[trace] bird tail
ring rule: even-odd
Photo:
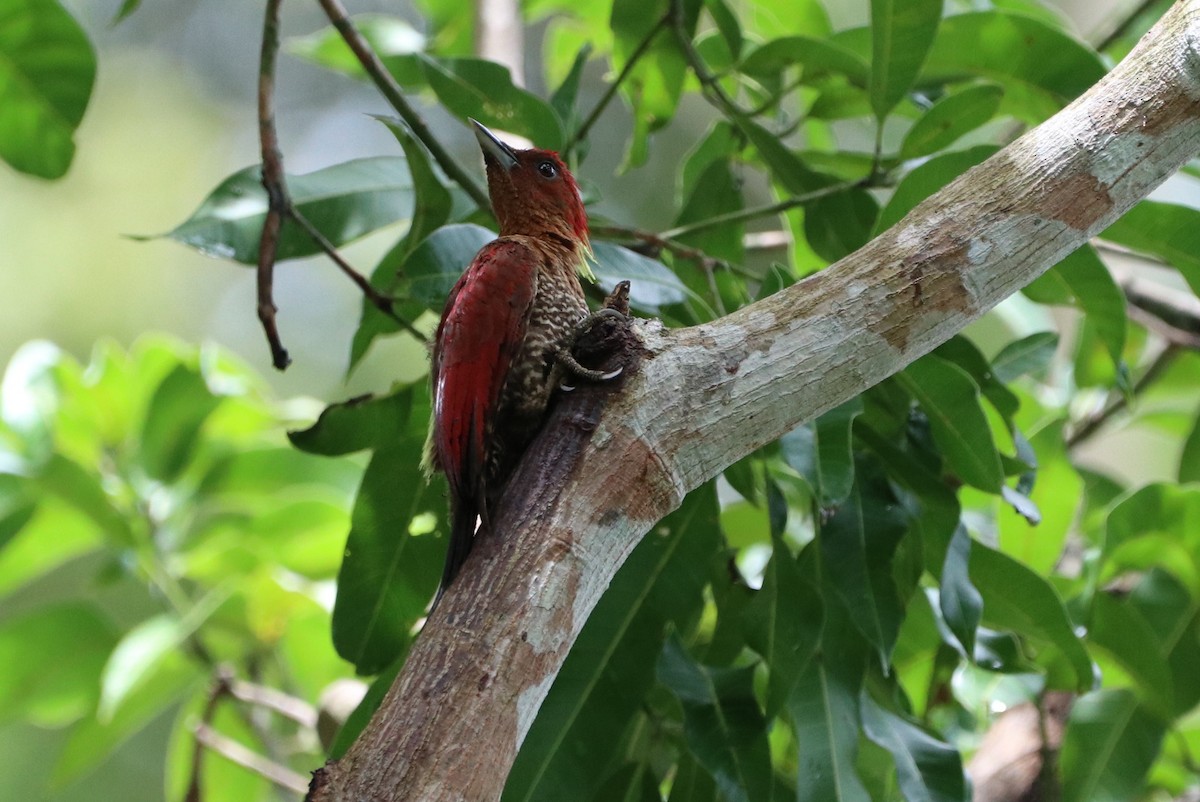
[[[469,554],[473,544],[478,518],[474,505],[464,503],[452,504],[451,517],[451,529],[448,549],[441,582],[433,604],[435,608],[446,590],[454,580]]]

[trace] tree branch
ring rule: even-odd
[[[639,364],[628,369],[616,387],[581,387],[560,401],[521,465],[461,574],[434,611],[380,709],[345,757],[316,772],[310,800],[497,800],[517,751],[575,638],[618,569],[645,533],[690,491],[744,455],[873,385],[938,345],[1094,236],[1163,181],[1200,148],[1200,0],[1188,0],[1174,6],[1120,66],[1066,109],[926,200],[889,231],[821,273],[710,324],[675,331],[649,320],[637,324]]]

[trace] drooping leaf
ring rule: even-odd
[[[409,217],[413,210],[413,187],[404,158],[373,157],[352,160],[306,174],[286,177],[293,205],[335,246],[343,245],[382,227]],[[163,236],[189,246],[206,255],[250,265],[257,263],[260,238],[268,208],[268,199],[261,183],[260,167],[255,165],[234,173],[219,184],[188,220]],[[277,256],[280,261],[317,254],[320,250],[304,230],[288,219],[281,228]]]
[[[841,74],[858,86],[865,88],[870,80],[870,68],[867,62],[851,50],[841,47],[832,41],[808,36],[794,35],[770,40],[755,49],[742,62],[741,69],[747,74],[762,78],[772,75],[792,66],[800,66],[804,71],[805,83],[830,74]]]
[[[872,51],[870,93],[872,108],[877,119],[882,121],[902,97],[909,91],[916,79],[936,34],[942,10],[942,0],[871,0],[871,21]]]
[[[969,86],[942,98],[914,123],[905,136],[901,148],[901,158],[908,159],[931,155],[950,146],[961,137],[992,119],[996,112],[1003,96],[1003,88],[994,83],[981,83]]]
[[[834,507],[849,495],[854,481],[854,463],[852,449],[852,430],[854,419],[863,412],[861,398],[854,398],[823,414],[813,421],[803,425],[784,436],[780,442],[785,460],[806,479],[825,507]]]
[[[149,476],[165,482],[174,481],[193,457],[202,426],[219,404],[221,399],[210,391],[204,378],[197,370],[182,364],[176,366],[159,384],[150,400],[140,438],[140,461]]]
[[[1035,639],[1052,648],[1064,658],[1072,675],[1064,680],[1070,686],[1081,689],[1090,688],[1093,682],[1093,667],[1087,652],[1080,640],[1057,592],[1045,579],[1006,555],[979,543],[973,543],[970,557],[970,578],[983,597],[983,620],[990,625],[1008,629],[1024,637]]]
[[[348,454],[368,448],[385,448],[401,441],[408,431],[413,403],[413,390],[407,386],[382,397],[365,397],[331,405],[324,410],[316,422],[307,429],[290,432],[288,436],[293,445],[308,453],[329,456]]]
[[[1081,697],[1074,702],[1063,742],[1060,760],[1063,781],[1062,802],[1125,802],[1140,798],[1144,779],[1157,755],[1165,733],[1164,724],[1139,704],[1134,693],[1123,689],[1104,689]]]
[[[935,440],[953,471],[964,481],[983,490],[998,494],[1004,478],[999,457],[987,422],[979,403],[979,388],[967,373],[952,363],[931,355],[915,361],[899,375],[906,389],[916,397],[929,420]]]
[[[692,659],[676,633],[666,641],[657,669],[658,679],[679,699],[684,711],[684,732],[691,753],[714,779],[724,798],[732,802],[756,802],[772,799],[771,767],[766,735],[766,722],[758,708],[753,691],[753,668],[712,668],[700,665]]]
[[[73,159],[75,148],[73,137],[88,105],[95,77],[96,61],[93,49],[83,29],[57,0],[7,0],[0,8],[0,109],[0,158],[19,171],[43,178],[58,178],[65,174]]]
[[[860,698],[860,707],[865,735],[892,755],[899,785],[906,802],[965,802],[969,798],[960,754],[957,749],[936,738],[904,718],[880,706],[865,692]]]
[[[983,598],[971,581],[969,571],[972,540],[965,527],[959,525],[951,539],[942,571],[939,594],[939,607],[945,622],[963,649],[963,653],[969,657],[974,656],[976,632],[981,621]]]
[[[1057,421],[1044,426],[1031,440],[1030,444],[1038,458],[1032,487],[1026,489],[1024,496],[1039,514],[1039,519],[1031,521],[1022,515],[1005,510],[998,515],[999,545],[1003,551],[1039,573],[1050,574],[1060,558],[1070,530],[1076,518],[1083,489],[1083,482],[1068,456],[1063,433],[1063,421]]]

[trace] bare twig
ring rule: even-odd
[[[855,180],[830,185],[805,193],[789,197],[774,203],[730,212],[679,226],[660,233],[659,237],[669,240],[712,228],[753,220],[758,218],[777,214],[856,187],[865,185],[863,180]]]
[[[482,209],[491,209],[488,194],[459,163],[454,160],[432,133],[404,96],[399,86],[378,56],[354,26],[340,0],[318,0],[330,21],[353,52],[368,75],[388,102],[409,127],[415,137],[422,142],[448,177],[460,185]]]
[[[231,677],[226,683],[228,695],[239,701],[268,709],[293,721],[305,728],[315,730],[318,717],[317,709],[298,698],[273,688]]]
[[[273,300],[273,275],[286,200],[282,192],[284,188],[281,157],[275,127],[273,107],[275,66],[279,43],[279,11],[282,0],[267,0],[264,20],[258,84],[258,118],[262,157],[262,180],[268,196],[268,210],[260,239],[257,269],[257,311],[270,347],[273,366],[282,371],[290,364],[290,357],[280,338],[276,322],[276,307]]]
[[[1154,359],[1140,378],[1134,385],[1130,393],[1114,393],[1107,404],[1098,412],[1080,422],[1066,439],[1067,448],[1072,448],[1089,439],[1115,415],[1128,407],[1131,399],[1143,393],[1166,369],[1174,359],[1182,352],[1181,348],[1169,343]]]
[[[228,693],[229,684],[232,679],[232,673],[227,667],[218,667],[215,672],[213,686],[209,693],[201,718],[201,725],[208,726],[215,714],[216,708],[221,698]],[[185,798],[186,802],[198,802],[202,799],[201,780],[201,773],[204,751],[204,745],[198,738],[193,744],[192,767],[191,774]]]
[[[628,77],[638,62],[645,54],[659,33],[671,22],[674,12],[669,10],[647,33],[630,55],[619,74],[607,88],[587,117],[568,139],[563,148],[564,153],[569,153],[578,142],[585,138],[587,134],[614,97],[622,84]]]
[[[205,723],[199,723],[194,731],[197,744],[207,748],[235,763],[262,776],[276,785],[302,796],[308,791],[309,780],[297,772],[276,763],[254,752],[235,740],[221,734]]]
[[[741,126],[749,118],[749,113],[727,95],[720,85],[718,77],[711,73],[694,44],[685,24],[684,8],[682,0],[670,0],[670,9],[668,13],[671,27],[686,60],[705,91],[703,94],[724,114]]]

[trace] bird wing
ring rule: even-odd
[[[459,499],[470,498],[481,506],[486,441],[502,387],[514,358],[525,337],[537,283],[537,255],[531,248],[517,241],[500,238],[481,249],[449,295],[437,333],[433,355],[434,387],[433,442],[437,463],[446,474],[453,494]]]

